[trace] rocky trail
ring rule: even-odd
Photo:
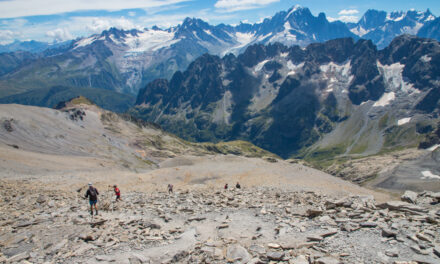
[[[372,196],[335,196],[313,191],[301,191],[278,187],[253,187],[227,190],[189,186],[176,189],[172,194],[156,191],[148,192],[122,191],[122,202],[114,202],[111,190],[100,187],[99,216],[90,217],[87,200],[83,200],[84,188],[67,192],[55,189],[41,182],[1,180],[0,193],[0,263],[278,263],[440,263],[440,216],[439,193],[428,192],[420,193],[406,192],[401,201],[376,203]]]

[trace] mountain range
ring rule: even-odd
[[[30,48],[31,42],[24,51],[0,53],[0,102],[25,102],[45,106],[54,100],[28,100],[29,92],[43,94],[52,87],[68,87],[74,93],[75,88],[80,87],[93,93],[93,89],[108,90],[125,95],[124,106],[132,103],[140,88],[158,78],[170,78],[178,70],[182,71],[194,60],[205,53],[221,56],[231,53],[237,55],[253,44],[270,44],[278,42],[288,46],[297,45],[304,47],[311,43],[322,42],[337,38],[370,39],[380,48],[387,46],[394,37],[406,33],[417,34],[434,38],[438,38],[438,19],[428,10],[424,12],[412,11],[387,13],[383,11],[368,10],[358,23],[344,23],[340,21],[330,22],[324,13],[314,16],[308,8],[296,6],[288,10],[280,12],[260,23],[251,24],[227,25],[222,24],[214,26],[195,18],[186,18],[180,25],[166,29],[155,28],[139,30],[121,30],[112,28],[101,33],[80,39],[37,53],[44,45],[34,42],[35,48]],[[128,109],[110,106],[110,110],[123,111]],[[46,94],[42,97],[53,98],[53,94]],[[59,93],[56,98],[62,97]],[[14,46],[20,46],[17,42]]]
[[[364,156],[411,146],[416,146],[429,134],[437,129],[440,110],[440,45],[438,41],[407,35],[396,37],[385,49],[378,50],[371,40],[344,38],[311,44],[304,48],[296,45],[289,47],[279,43],[266,45],[260,44],[251,45],[240,55],[229,54],[223,57],[205,54],[197,59],[183,72],[177,71],[170,80],[158,79],[150,83],[140,91],[136,102],[137,106],[130,111],[138,117],[160,124],[163,128],[187,139],[198,141],[225,141],[237,139],[247,140],[284,158],[295,157],[317,160],[340,155],[350,156]],[[438,143],[435,139],[424,147]]]

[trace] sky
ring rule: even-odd
[[[293,6],[298,5],[309,8],[316,17],[321,11],[326,14],[329,20],[340,20],[346,22],[357,22],[368,9],[384,10],[388,12],[397,11],[406,11],[412,9],[423,11],[429,8],[435,16],[440,15],[440,1],[436,0],[331,0],[190,0],[63,0],[0,0],[0,44],[5,45],[17,40],[23,41],[34,40],[49,42],[60,42],[99,33],[111,27],[123,29],[136,29],[150,28],[155,25],[161,28],[166,28],[180,24],[186,16],[200,18],[213,25],[223,23],[227,24],[250,23],[260,22],[265,18],[270,17],[280,11],[286,11]]]

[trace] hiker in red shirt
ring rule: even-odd
[[[116,201],[121,201],[120,194],[120,190],[117,186],[117,185],[112,186],[114,187],[114,191],[116,196]]]

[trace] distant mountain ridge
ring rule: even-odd
[[[394,37],[404,33],[417,33],[418,28],[424,28],[425,35],[435,37],[435,16],[428,10],[424,12],[411,11],[387,14],[381,11],[369,10],[357,24],[347,24],[339,21],[329,22],[324,13],[314,16],[308,8],[296,6],[286,11],[281,11],[260,23],[250,24],[241,24],[234,26],[221,24],[213,26],[200,19],[186,18],[180,25],[166,29],[156,28],[137,30],[121,30],[113,28],[85,38],[78,39],[66,45],[35,54],[31,52],[0,53],[0,98],[22,94],[35,90],[43,91],[49,87],[76,87],[109,90],[133,96],[137,95],[138,91],[148,83],[158,78],[170,79],[176,71],[185,69],[194,60],[205,53],[222,56],[229,53],[237,55],[253,44],[269,44],[278,42],[287,45],[299,45],[303,47],[311,43],[328,41],[332,39],[349,37],[354,39],[369,38],[380,47],[386,46]]]
[[[417,146],[424,136],[435,128],[439,119],[440,107],[440,45],[437,41],[404,35],[396,38],[386,49],[378,50],[370,40],[355,40],[348,38],[331,40],[324,43],[313,43],[303,49],[299,46],[288,47],[278,43],[266,45],[256,44],[247,48],[245,52],[237,56],[230,54],[222,58],[206,54],[197,59],[183,72],[177,71],[170,80],[158,79],[150,83],[140,91],[133,114],[146,120],[158,123],[164,128],[185,138],[198,141],[210,141],[240,139],[248,140],[261,147],[284,157],[293,156],[315,158],[339,155],[369,155],[403,146]]]
[[[416,35],[423,26],[436,18],[428,9],[424,12],[412,10],[405,12],[393,12],[389,13],[381,11],[369,9],[357,23],[347,23],[347,25],[351,31],[358,36],[363,38],[372,40],[380,50],[385,47],[397,36],[403,34],[409,34]],[[426,35],[421,37],[427,37]]]

